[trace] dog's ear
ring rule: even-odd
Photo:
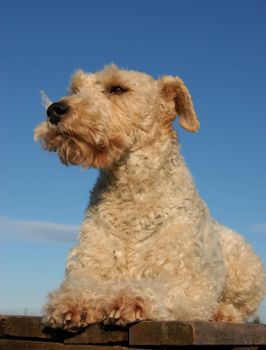
[[[189,92],[184,83],[180,78],[176,77],[168,76],[164,76],[158,81],[161,98],[168,104],[172,104],[175,109],[174,113],[179,115],[179,122],[180,126],[187,130],[191,132],[196,132],[199,128],[200,124],[194,109],[191,97]],[[169,119],[171,116],[165,116]],[[171,119],[175,119],[175,117]]]

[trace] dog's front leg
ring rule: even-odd
[[[84,222],[81,232],[79,244],[73,248],[69,255],[66,267],[65,279],[59,288],[55,291],[49,294],[47,303],[44,308],[44,324],[49,327],[71,329],[85,327],[90,324],[98,322],[123,324],[137,320],[150,318],[151,308],[151,302],[133,282],[128,276],[126,256],[123,243],[117,238],[108,234],[101,225],[97,225],[96,221]]]
[[[80,279],[74,279],[68,280],[67,278],[62,284],[59,289],[49,294],[47,303],[44,307],[44,313],[43,322],[45,326],[56,328],[72,329],[71,330],[82,328],[94,323],[102,321],[106,318],[103,306],[107,295],[103,295],[103,293],[97,293],[97,288],[93,287],[94,282],[91,281],[92,288],[89,291],[86,286],[88,286],[89,280],[87,279],[85,283]],[[81,285],[84,284],[84,288]]]

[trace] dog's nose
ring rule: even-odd
[[[50,122],[55,125],[59,123],[62,117],[66,114],[69,109],[69,106],[62,102],[55,102],[57,103],[53,103],[48,107],[47,111],[47,115]]]

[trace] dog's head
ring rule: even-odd
[[[181,79],[167,76],[157,80],[146,74],[133,71],[121,70],[112,64],[101,71],[94,74],[89,74],[80,70],[75,73],[72,79],[68,95],[62,98],[58,102],[50,104],[47,109],[47,119],[35,128],[35,140],[40,140],[43,147],[49,151],[56,151],[64,164],[82,165],[84,167],[92,166],[106,169],[128,152],[140,147],[161,134],[172,132],[171,122],[179,115],[179,122],[182,127],[190,131],[195,131],[200,127],[195,113],[190,95]]]

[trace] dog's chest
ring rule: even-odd
[[[171,193],[167,187],[156,188],[151,191],[147,188],[146,189],[140,188],[137,192],[134,188],[134,192],[114,193],[106,195],[104,201],[97,206],[97,215],[109,232],[123,240],[135,242],[139,242],[145,240],[157,232],[169,219],[173,214],[181,216],[184,212],[184,203],[181,205],[181,199]]]

